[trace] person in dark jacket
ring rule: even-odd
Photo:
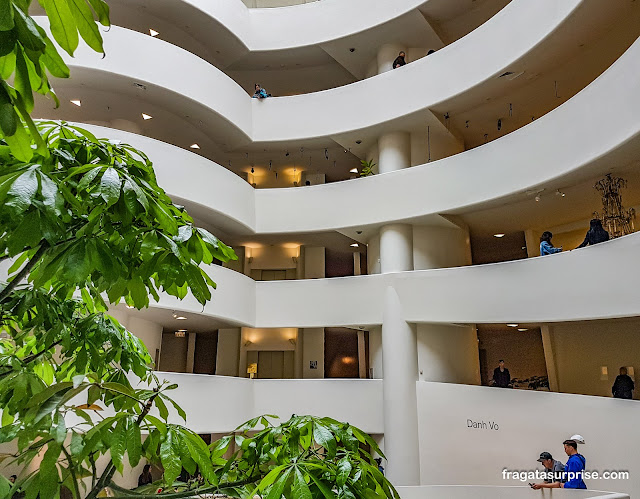
[[[577,247],[579,248],[600,243],[609,240],[609,235],[607,231],[603,228],[601,220],[597,219],[592,219],[590,222],[590,227],[586,235],[584,241]]]
[[[153,482],[153,478],[150,469],[151,465],[147,464],[145,465],[144,465],[142,474],[139,476],[138,481],[138,485],[139,487],[145,485],[150,484]]]
[[[269,97],[271,97],[271,94],[268,94],[265,89],[263,89],[260,85],[256,83],[254,87],[255,91],[252,97],[253,98],[263,99]]]
[[[404,51],[400,51],[398,57],[394,60],[393,65],[393,69],[395,69],[399,67],[404,66],[406,63],[405,59],[406,55]]]
[[[509,370],[505,366],[504,360],[500,358],[499,362],[499,366],[494,370],[493,377],[493,386],[505,388],[509,388],[511,381]]]
[[[631,377],[627,373],[627,367],[621,367],[619,372],[621,373],[617,376],[612,389],[613,398],[629,399],[633,398],[634,383]]]

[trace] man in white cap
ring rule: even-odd
[[[543,488],[562,488],[585,489],[587,488],[583,478],[583,474],[586,467],[586,460],[577,450],[578,443],[583,444],[585,443],[584,439],[580,434],[576,434],[563,442],[565,452],[569,458],[564,469],[566,480],[565,482],[560,482],[533,484],[532,488],[537,490]]]

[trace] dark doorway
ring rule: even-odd
[[[325,372],[325,378],[360,378],[360,363],[358,345],[358,331],[346,328],[325,328],[325,354],[324,358]],[[363,332],[365,347],[361,357],[365,363],[363,372],[366,374],[367,370],[366,360],[368,348],[368,332]]]

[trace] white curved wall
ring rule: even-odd
[[[204,309],[189,295],[183,302],[163,295],[157,307],[199,313],[235,324],[260,328],[294,327],[305,328],[335,326],[382,325],[383,296],[387,286],[393,286],[399,295],[405,321],[413,323],[542,323],[640,316],[640,268],[636,263],[640,248],[640,233],[627,236],[594,246],[550,256],[494,264],[338,278],[263,282],[256,282],[243,275],[218,266],[209,266],[210,275],[218,284],[218,289]],[[606,261],[606,271],[598,271]]]
[[[243,422],[259,415],[272,414],[285,421],[293,414],[304,414],[335,418],[340,421],[347,421],[373,434],[383,433],[382,410],[382,380],[319,379],[315,380],[264,380],[230,377],[159,372],[157,377],[179,385],[178,389],[170,394],[187,412],[187,427],[199,433],[224,433],[232,431]],[[173,411],[171,420],[178,422],[177,415]]]
[[[216,114],[236,129],[236,146],[246,139],[261,143],[323,138],[367,129],[422,112],[428,113],[428,109],[436,104],[477,87],[491,77],[499,74],[558,30],[561,25],[584,0],[537,0],[513,0],[507,7],[478,29],[428,58],[424,58],[396,71],[390,71],[372,78],[334,89],[302,95],[261,100],[253,99],[228,76],[198,57],[161,40],[115,26],[104,37],[107,56],[103,59],[83,45],[79,48],[74,59],[67,56],[65,60],[70,67],[87,71],[100,71],[146,83],[198,103],[205,109]],[[47,18],[38,18],[38,22],[46,26]],[[180,69],[180,71],[161,71],[167,67]],[[491,46],[500,46],[501,50],[485,50]]]
[[[636,139],[640,131],[640,96],[637,91],[640,80],[640,40],[637,41],[603,74],[570,100],[533,123],[483,146],[425,165],[359,179],[301,188],[255,190],[222,167],[181,149],[129,133],[91,126],[87,127],[99,135],[120,138],[144,150],[153,160],[160,182],[172,196],[191,200],[240,224],[251,233],[297,233],[371,226],[475,208],[480,209],[564,176],[572,175],[572,181],[603,169],[603,163],[628,164],[640,147]],[[365,203],[368,209],[354,209],[354,199]],[[615,120],[611,119],[611,109],[616,109]],[[180,164],[180,175],[176,175],[176,164]],[[450,189],[441,189],[443,185],[456,186]]]

